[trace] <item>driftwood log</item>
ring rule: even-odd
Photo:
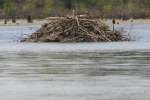
[[[42,26],[38,31],[30,35],[26,38],[23,39],[22,42],[104,42],[121,41],[127,41],[129,40],[127,36],[123,35],[120,31],[115,30],[111,30],[108,25],[107,25],[96,18],[91,18],[87,16],[83,16],[79,15],[81,16],[62,17],[51,17],[47,18],[47,23],[43,25]]]

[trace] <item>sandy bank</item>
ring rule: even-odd
[[[28,23],[27,20],[22,19],[18,19],[17,21],[16,19],[16,23],[12,23],[12,21],[10,20],[6,23],[8,24],[4,24],[4,20],[0,20],[0,26],[24,26],[37,25],[41,25],[47,22],[45,21],[47,20],[38,19],[40,20],[34,20],[33,23]]]
[[[116,24],[132,24],[130,23],[135,24],[150,24],[150,19],[133,19],[125,20],[121,20],[117,19],[116,22]],[[113,23],[112,22],[112,20],[110,19],[104,19],[103,21],[109,24]]]
[[[0,26],[21,26],[36,25],[41,25],[47,22],[47,20],[41,19],[32,21],[34,22],[32,23],[28,23],[27,20],[21,19],[19,19],[15,22],[17,23],[12,23],[11,19],[10,22],[9,20],[7,24],[4,24],[4,20],[0,20]],[[132,19],[124,21],[122,20],[116,20],[116,24],[132,24],[130,23],[135,24],[150,24],[150,19]],[[107,23],[108,24],[112,24],[112,20],[110,19],[104,19],[103,21]]]

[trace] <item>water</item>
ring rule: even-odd
[[[150,35],[149,37],[150,26],[149,24],[142,25],[133,25],[131,30],[131,25],[124,25],[125,30],[132,33],[131,37],[137,41],[127,42],[99,43],[34,43],[22,43],[16,42],[26,33],[31,33],[39,28],[36,26],[22,26],[18,27],[14,26],[0,27],[0,80],[0,100],[149,100],[150,98],[150,45]]]

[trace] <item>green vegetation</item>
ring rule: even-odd
[[[85,11],[89,11],[92,15],[100,15],[104,17],[111,18],[124,18],[124,19],[133,17],[134,18],[150,18],[150,11],[149,13],[150,7],[150,0],[0,0],[0,18],[7,16],[11,17],[14,16],[21,18],[30,15],[35,18],[43,18],[49,16],[59,16],[67,14],[73,10],[71,9],[75,9],[79,12]]]

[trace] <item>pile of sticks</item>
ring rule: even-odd
[[[123,35],[120,31],[115,30],[111,30],[106,24],[97,19],[88,17],[89,16],[73,16],[71,17],[51,17],[47,18],[48,22],[41,27],[38,31],[23,39],[22,42],[105,42],[122,41],[127,41],[129,40],[127,36]]]

